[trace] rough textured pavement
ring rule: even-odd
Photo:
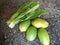
[[[39,41],[37,37],[34,41],[31,42],[27,41],[25,37],[25,33],[21,33],[18,28],[18,25],[17,25],[12,29],[11,29],[6,25],[6,21],[11,15],[12,14],[24,3],[28,1],[32,1],[30,0],[1,0],[0,3],[0,45],[42,45]],[[47,30],[50,36],[51,40],[51,41],[50,45],[60,45],[60,0],[39,0],[41,4],[41,5],[39,9],[42,8],[40,9],[44,8],[42,9],[46,9],[50,12],[48,13],[50,14],[43,16],[40,17],[48,21],[49,23],[49,28],[48,26]]]

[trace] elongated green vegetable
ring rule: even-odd
[[[41,28],[38,30],[38,37],[40,41],[43,45],[49,45],[50,43],[50,38],[47,31],[45,30],[47,29]]]
[[[39,6],[39,2],[34,2],[30,4],[31,5],[27,7],[29,8],[26,8],[23,12],[18,15],[20,16],[18,16],[14,19],[9,21],[8,19],[7,23],[10,28],[13,28],[18,22],[19,24],[20,18],[22,18],[26,15],[32,11],[36,10]],[[17,20],[18,20],[18,21],[17,22]],[[13,25],[13,26],[12,27],[12,25]]]

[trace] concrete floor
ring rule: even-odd
[[[6,21],[11,15],[12,14],[24,3],[28,1],[32,1],[30,0],[1,0],[0,3],[0,45],[42,45],[39,41],[37,37],[34,41],[30,42],[25,39],[25,33],[21,33],[18,28],[18,25],[17,25],[12,29],[11,29],[6,25]],[[41,4],[41,7],[40,5],[39,9],[43,9],[41,8],[48,10],[49,12],[49,14],[44,16],[44,15],[40,17],[48,21],[49,23],[49,28],[48,26],[47,30],[50,36],[51,41],[50,45],[60,45],[60,0],[39,0]]]

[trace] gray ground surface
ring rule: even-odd
[[[38,39],[37,37],[34,41],[30,42],[25,39],[25,33],[21,33],[18,28],[18,25],[17,25],[12,29],[11,29],[6,25],[6,21],[11,15],[13,13],[24,3],[30,0],[1,0],[0,3],[0,45],[41,45],[41,44]],[[50,36],[51,40],[51,41],[50,45],[60,45],[60,0],[39,0],[41,4],[40,8],[38,9],[42,8],[46,9],[50,12],[48,13],[50,14],[43,16],[40,17],[48,21],[49,23],[49,28],[48,26],[47,30]]]

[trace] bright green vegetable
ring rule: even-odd
[[[47,28],[49,24],[48,22],[42,19],[39,18],[35,18],[37,19],[32,20],[32,25],[36,27],[37,28]]]
[[[22,18],[27,15],[29,13],[35,10],[39,7],[39,2],[32,2],[29,6],[27,6],[28,8],[24,9],[22,12],[20,11],[20,12],[18,12],[20,14],[17,16],[17,15],[12,16],[12,18],[14,18],[13,20],[8,20],[7,23],[10,28],[13,28],[16,24],[19,23],[21,19],[20,18]],[[28,4],[27,4],[28,5]],[[20,12],[21,12],[21,13]],[[16,18],[15,18],[16,17]],[[12,26],[13,25],[13,26]]]
[[[49,45],[50,43],[50,39],[47,31],[45,30],[47,29],[40,28],[38,31],[38,37],[40,41],[43,45]]]
[[[36,38],[37,34],[37,29],[36,28],[31,26],[32,27],[29,27],[26,33],[26,38],[28,41],[32,41]]]
[[[26,21],[21,22],[19,26],[19,28],[21,32],[25,32],[28,28],[30,25],[30,20],[26,20]]]

